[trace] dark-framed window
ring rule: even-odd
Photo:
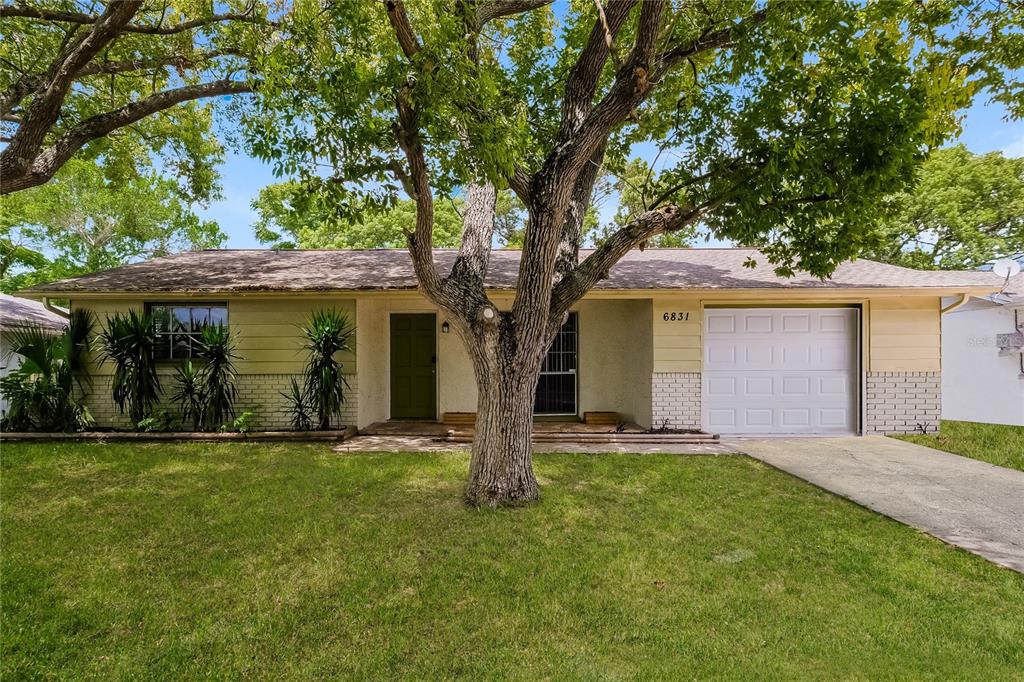
[[[228,325],[228,312],[226,303],[202,303],[149,303],[146,308],[152,317],[157,339],[154,355],[156,360],[177,360],[191,358],[201,335],[203,326],[214,324],[224,326]]]

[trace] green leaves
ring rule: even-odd
[[[655,36],[639,36],[639,3],[613,41],[613,56],[601,67],[590,111],[608,94],[622,62],[640,37],[653,38],[656,58],[643,67],[655,76],[652,88],[629,114],[601,133],[607,137],[606,166],[621,170],[632,157],[642,156],[649,165],[646,196],[707,210],[702,229],[715,237],[762,247],[782,274],[800,268],[822,277],[878,240],[878,206],[885,196],[908,188],[927,150],[943,143],[956,131],[958,113],[978,91],[1007,103],[1021,92],[1016,71],[1024,61],[1017,10],[983,9],[973,16],[962,3],[769,1],[721,0],[714,3],[670,3]],[[406,5],[419,49],[410,62],[402,53],[384,9],[366,2],[339,7],[306,0],[281,28],[287,37],[268,51],[260,102],[246,124],[246,139],[283,174],[295,177],[322,197],[324,213],[346,219],[361,206],[389,207],[397,200],[402,156],[394,133],[396,92],[403,92],[415,105],[432,187],[440,197],[482,177],[506,188],[516,169],[532,175],[565,150],[554,149],[566,83],[598,19],[590,1],[536,9],[476,29],[466,15],[437,0],[412,0]],[[267,240],[306,243],[292,228],[269,228]]]
[[[1024,159],[1004,158],[999,152],[975,156],[961,145],[933,152],[920,168],[915,188],[887,197],[881,216],[879,242],[869,247],[869,256],[888,262],[919,268],[965,269],[976,267],[1000,256],[1011,256],[1024,252]]]
[[[234,353],[236,344],[227,325],[209,324],[204,326],[193,355],[200,362],[197,377],[200,388],[202,401],[202,421],[207,427],[216,428],[225,424],[234,413],[234,403],[237,395],[234,361],[240,357]]]
[[[398,201],[393,207],[379,211],[362,211],[358,219],[351,218],[334,210],[330,197],[308,192],[309,188],[296,181],[271,184],[262,189],[251,205],[258,215],[254,230],[257,240],[274,248],[305,248],[309,249],[332,248],[400,248],[406,245],[406,233],[412,230],[415,222],[415,204],[410,200]],[[439,198],[435,204],[434,245],[438,247],[457,247],[462,232],[461,198],[452,200]]]
[[[101,352],[101,361],[110,362],[115,366],[112,381],[112,397],[120,412],[128,414],[133,424],[137,424],[148,415],[153,407],[158,403],[161,390],[161,384],[154,355],[156,337],[152,316],[133,309],[125,313],[119,312],[106,318],[106,324],[98,336]]]
[[[4,272],[1,284],[5,290],[14,290],[36,282],[82,274],[120,265],[128,261],[186,249],[216,248],[222,245],[227,237],[215,222],[202,220],[174,180],[154,172],[112,181],[105,176],[105,168],[92,160],[74,159],[66,164],[52,181],[42,186],[0,197],[0,258],[14,266]]]
[[[345,401],[344,394],[349,385],[342,372],[343,365],[334,357],[337,353],[350,350],[356,332],[345,313],[330,309],[314,311],[308,321],[300,328],[304,338],[303,349],[309,354],[303,376],[304,380],[301,394],[294,379],[291,394],[284,394],[292,409],[294,425],[299,429],[308,422],[310,415],[316,414],[318,429],[329,430],[333,418],[341,416],[341,410]]]
[[[92,417],[80,397],[75,395],[76,386],[83,390],[89,383],[82,373],[83,357],[93,325],[93,317],[87,310],[79,309],[72,313],[67,329],[62,335],[36,326],[15,329],[9,332],[10,353],[21,357],[20,365],[0,380],[0,389],[9,403],[2,425],[5,430],[71,431],[85,428],[92,424]]]

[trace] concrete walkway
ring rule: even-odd
[[[878,436],[854,438],[730,439],[727,443],[761,461],[855,502],[983,557],[997,564],[1024,573],[1024,473],[897,440]]]
[[[539,442],[534,444],[534,452],[569,453],[605,453],[610,452],[650,454],[658,453],[681,454],[738,454],[734,448],[715,443],[701,444],[667,444]],[[337,452],[437,452],[470,450],[470,443],[447,442],[443,439],[430,436],[416,435],[361,435],[344,441],[332,449]]]

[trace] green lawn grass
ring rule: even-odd
[[[470,510],[458,499],[468,460],[464,454],[338,454],[325,445],[191,444],[4,444],[2,448],[2,638],[0,677],[119,678],[558,678],[852,678],[1019,679],[1024,668],[1024,578],[741,456],[540,455],[536,465],[544,500],[519,510]]]
[[[991,463],[996,465],[1024,471],[1024,427],[946,420],[942,420],[938,434],[897,436],[900,439]]]

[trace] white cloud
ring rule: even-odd
[[[1004,156],[1012,158],[1024,157],[1024,133],[1021,133],[1005,147],[1001,150]]]

